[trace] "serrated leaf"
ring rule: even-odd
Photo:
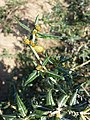
[[[72,96],[70,102],[70,106],[71,106],[76,104],[76,100],[78,89],[76,89],[76,91]]]
[[[24,85],[26,86],[36,79],[39,75],[39,73],[38,75],[36,70],[35,70],[28,76],[30,77],[26,80]]]
[[[19,21],[17,21],[20,26],[26,30],[30,32],[31,32],[30,28],[28,27],[24,24]]]
[[[21,116],[24,117],[26,117],[28,111],[27,111],[26,107],[21,99],[18,94],[16,95],[17,101],[18,111],[19,111]]]
[[[46,101],[46,105],[49,105],[54,106],[55,105],[52,95],[52,90],[50,89],[47,94]]]
[[[59,100],[58,103],[58,107],[60,108],[65,105],[69,97],[68,95],[62,95]]]
[[[46,64],[49,62],[49,58],[51,57],[47,57],[42,64],[42,66],[48,65]]]
[[[49,76],[50,77],[58,78],[62,80],[66,79],[64,77],[59,75],[52,72],[46,71],[46,72]]]

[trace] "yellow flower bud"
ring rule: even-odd
[[[44,48],[41,46],[35,45],[37,46],[33,47],[37,53],[43,53],[44,52]]]
[[[59,111],[56,115],[56,118],[61,118],[61,115]]]
[[[35,27],[37,31],[40,31],[41,28],[40,25],[36,25]]]
[[[30,41],[31,40],[28,39],[24,40],[24,43],[28,45],[29,43],[30,45]]]
[[[43,70],[43,67],[40,65],[39,64],[36,68],[36,70]]]
[[[32,33],[33,34],[37,35],[35,34],[37,34],[37,30],[35,28]]]
[[[44,72],[46,70],[45,66],[38,65],[36,68],[36,70]]]
[[[35,47],[35,43],[32,41],[30,41],[31,46],[34,47]]]
[[[35,43],[31,40],[27,39],[23,41],[25,42],[24,43],[28,45],[30,44],[32,47],[35,47]]]

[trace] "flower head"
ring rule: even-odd
[[[35,27],[37,31],[40,31],[41,29],[40,25],[37,24]]]
[[[32,41],[30,41],[31,46],[34,47],[35,47],[35,43]]]
[[[38,65],[36,68],[36,70],[44,72],[46,70],[45,66]]]
[[[30,44],[30,40],[29,39],[25,39],[24,42],[25,44],[29,45]]]
[[[32,32],[32,34],[36,34],[35,35],[37,34],[37,30],[35,28]]]

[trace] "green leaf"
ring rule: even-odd
[[[29,84],[39,76],[39,73],[38,75],[36,70],[35,70],[28,76],[30,77],[26,80],[24,85],[27,86]]]
[[[35,25],[37,25],[39,20],[37,19],[39,19],[39,15],[37,15],[35,21]]]
[[[59,75],[52,72],[46,71],[46,72],[49,76],[50,77],[58,78],[62,80],[66,79],[64,77]]]
[[[44,112],[45,111],[39,110],[35,110],[36,116],[39,117],[43,116]]]
[[[46,64],[49,62],[49,58],[51,57],[47,57],[42,64],[42,66],[48,65]]]
[[[53,84],[57,85],[57,83],[55,79],[52,78],[54,77],[49,77],[50,79],[53,83]]]
[[[26,30],[30,32],[31,32],[30,28],[28,27],[24,24],[19,21],[17,21],[20,26]]]
[[[78,89],[76,89],[76,92],[71,96],[70,105],[71,106],[76,104],[76,100]]]
[[[32,104],[33,107],[35,111],[34,110],[35,115],[37,118],[42,118],[48,115],[49,111],[53,110],[51,109],[50,109],[47,107],[42,106],[40,105],[36,105]],[[40,120],[41,120],[42,119],[40,119]]]
[[[42,120],[47,120],[47,117],[46,116],[42,116],[41,119]]]
[[[17,93],[16,99],[17,97],[17,101],[18,111],[19,111],[21,116],[24,117],[26,117],[28,111],[27,110],[23,102]]]
[[[66,103],[69,97],[68,95],[63,94],[60,98],[58,102],[58,106],[59,108],[64,106]]]
[[[17,120],[16,116],[12,115],[2,115],[2,118],[6,120]]]
[[[52,39],[61,39],[63,37],[52,35],[47,34],[37,33],[37,34],[39,38]]]
[[[54,106],[55,105],[52,95],[52,90],[50,89],[47,94],[46,101],[46,105],[49,105]]]
[[[64,94],[66,94],[65,88],[62,88],[60,84],[57,83],[57,87],[60,92]]]

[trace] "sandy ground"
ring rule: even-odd
[[[47,12],[51,12],[52,5],[50,4],[49,0],[27,0],[26,4],[21,6],[21,8],[19,8],[19,11],[15,11],[22,16],[23,20],[28,20],[34,22],[35,19],[38,14],[41,18],[43,14]],[[7,85],[8,87],[8,82],[7,82],[11,74],[12,70],[16,65],[15,62],[15,58],[11,58],[5,57],[0,56],[0,101],[1,100],[5,99],[6,96],[7,98],[6,94],[8,94],[8,89]],[[0,55],[1,55],[4,49],[6,49],[7,53],[10,54],[16,55],[17,53],[21,52],[23,48],[21,43],[19,42],[23,40],[22,39],[19,35],[19,32],[17,28],[16,31],[14,31],[18,34],[17,35],[11,34],[10,32],[10,34],[5,36],[4,33],[1,32],[0,34]],[[57,46],[58,44],[58,42],[53,41],[55,40],[50,40],[44,41],[42,38],[41,40],[40,38],[39,43],[47,49],[50,47]],[[0,6],[4,6],[5,4],[5,0],[0,0]],[[0,30],[1,31],[1,28]],[[4,99],[3,97],[4,96]]]
[[[19,8],[19,12],[17,9],[16,13],[20,14],[20,15],[23,19],[21,20],[25,22],[29,21],[33,23],[37,15],[39,15],[39,18],[41,18],[43,14],[47,12],[51,12],[52,5],[51,5],[49,1],[51,0],[26,0],[29,1],[25,3],[27,4],[21,6],[21,8]],[[2,54],[3,49],[5,49],[11,54],[15,54],[22,50],[23,48],[20,42],[21,41],[23,40],[19,33],[21,32],[22,36],[24,37],[23,35],[25,35],[25,31],[24,34],[23,33],[23,31],[21,30],[17,30],[19,29],[18,26],[15,30],[16,33],[14,35],[13,33],[5,36],[4,33],[1,32],[0,35],[0,54]],[[50,47],[56,46],[59,45],[57,41],[55,40],[46,40],[40,39],[39,42],[39,44],[43,46],[47,49]],[[4,59],[4,61],[6,65],[11,65],[9,66],[14,67],[14,64],[12,64],[13,58],[8,64],[7,60],[5,61]],[[5,4],[5,0],[0,0],[0,6],[4,6]],[[0,59],[2,59],[1,56]]]

